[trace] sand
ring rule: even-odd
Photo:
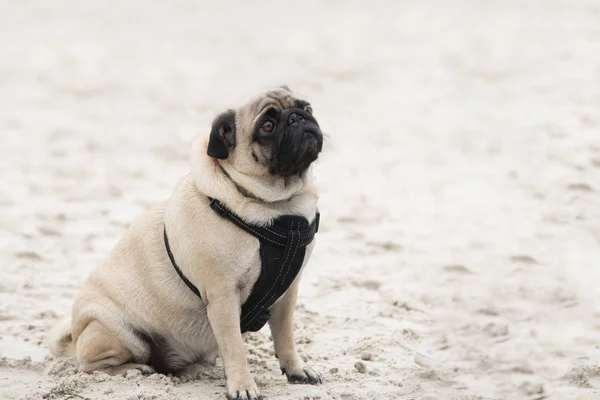
[[[576,1],[306,1],[298,3],[180,1],[2,1],[0,20],[0,399],[119,399],[224,399],[224,382],[221,364],[187,380],[158,375],[114,377],[78,374],[71,359],[51,360],[43,341],[50,327],[68,312],[80,284],[140,211],[169,196],[177,179],[187,172],[190,145],[195,136],[206,133],[215,114],[255,91],[284,83],[311,100],[317,117],[329,137],[317,170],[322,220],[316,250],[303,279],[296,320],[300,353],[325,375],[322,387],[288,385],[278,371],[267,327],[247,341],[248,359],[262,393],[269,399],[600,399],[600,3],[589,0]]]

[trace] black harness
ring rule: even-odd
[[[261,329],[268,321],[270,317],[270,308],[288,289],[300,271],[304,260],[306,248],[312,241],[318,229],[320,216],[318,209],[313,223],[309,224],[306,218],[298,216],[287,215],[277,218],[271,227],[262,227],[249,224],[244,221],[216,199],[209,198],[211,208],[222,217],[227,219],[259,240],[260,246],[261,271],[258,279],[254,285],[250,295],[242,306],[240,323],[242,333],[249,331],[255,332]],[[182,272],[176,263],[170,247],[165,227],[164,232],[164,239],[167,252],[174,268],[185,283],[197,296],[201,298],[199,290]]]

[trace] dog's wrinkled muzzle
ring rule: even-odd
[[[278,151],[276,153],[272,172],[284,176],[289,176],[301,173],[307,169],[317,158],[322,149],[323,141],[323,137],[319,127],[315,119],[303,110],[296,109],[287,111],[281,118],[288,122],[285,130],[275,136],[275,147]]]

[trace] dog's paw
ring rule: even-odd
[[[263,396],[259,393],[257,391],[251,390],[246,390],[242,391],[237,391],[235,394],[229,393],[226,395],[226,399],[229,400],[263,400]]]
[[[260,393],[253,378],[250,377],[247,382],[238,384],[230,385],[228,381],[228,392],[226,396],[227,400],[263,400],[263,397]]]
[[[199,363],[191,364],[175,375],[184,383],[202,378],[204,374],[214,366],[213,364],[209,364],[204,362]]]
[[[119,375],[127,377],[133,377],[141,375],[149,375],[155,373],[154,368],[144,364],[129,363],[116,366],[109,367],[102,369],[97,370],[103,372],[104,372],[110,375],[117,376]]]
[[[285,368],[281,368],[282,373],[286,375],[288,382],[295,384],[309,384],[316,385],[322,383],[322,378],[321,374],[316,371],[312,368],[306,365],[299,369],[291,370],[289,371]]]
[[[136,368],[136,369],[142,373],[142,375],[151,375],[155,373],[155,370],[151,367],[147,365],[141,365]]]

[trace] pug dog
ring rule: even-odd
[[[314,240],[294,226],[293,218],[299,218],[314,227],[317,216],[317,194],[311,167],[322,149],[323,136],[310,105],[284,86],[259,93],[236,108],[222,113],[214,120],[210,134],[194,141],[191,154],[191,171],[178,182],[170,198],[150,209],[132,224],[109,254],[92,272],[75,299],[71,317],[56,326],[49,339],[49,350],[55,356],[76,356],[81,372],[103,371],[110,374],[122,374],[131,369],[137,369],[145,373],[155,372],[181,374],[192,372],[202,364],[214,364],[218,354],[222,358],[227,384],[227,399],[263,399],[248,367],[243,340],[243,308],[262,278],[273,282],[288,279],[289,284],[272,304],[256,303],[263,307],[261,326],[268,322],[281,369],[291,383],[321,384],[321,375],[303,362],[295,347],[293,319],[301,273],[314,247]],[[265,272],[263,248],[276,232],[296,249],[285,254],[298,265],[297,275],[275,269]],[[274,229],[279,219],[292,216],[290,236]],[[257,291],[257,299],[274,296]],[[267,260],[281,262],[282,255]],[[297,252],[302,241],[306,248]]]

